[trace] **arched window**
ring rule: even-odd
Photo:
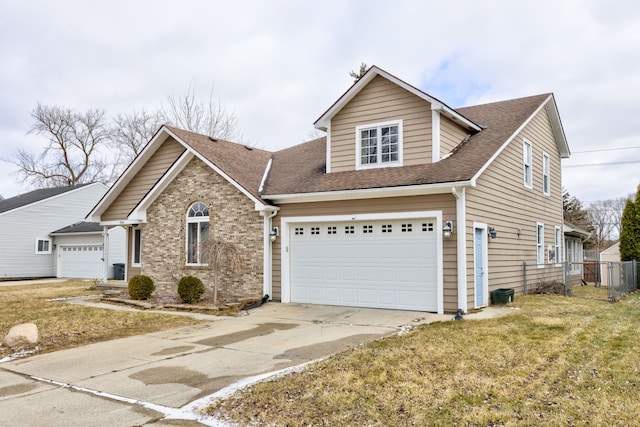
[[[209,212],[207,207],[204,203],[196,202],[189,209],[187,215],[187,264],[198,265],[207,264],[206,250],[205,245],[209,237]]]

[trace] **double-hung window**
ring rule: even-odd
[[[537,256],[537,261],[538,267],[543,267],[544,261],[544,224],[540,223],[537,223],[537,230],[536,234],[537,246],[536,250]]]
[[[187,215],[187,265],[206,265],[208,262],[208,252],[206,244],[209,238],[209,212],[207,206],[201,202],[197,202],[190,206]]]
[[[357,161],[357,169],[362,169],[402,165],[402,121],[397,121],[360,126],[356,127],[357,151],[356,155]]]
[[[549,196],[550,194],[550,158],[548,154],[544,153],[543,156],[543,194]]]
[[[528,188],[532,188],[533,186],[532,151],[532,143],[524,138],[523,143],[523,160],[524,182],[524,186]]]
[[[562,236],[560,227],[556,226],[555,229],[554,250],[555,260],[556,264],[559,264],[563,262],[561,250],[561,246]]]

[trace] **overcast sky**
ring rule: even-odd
[[[21,147],[40,148],[42,143],[39,137],[26,134],[33,122],[29,114],[37,102],[85,111],[91,108],[103,108],[109,117],[143,108],[154,111],[170,95],[180,95],[195,81],[197,96],[207,100],[213,84],[216,98],[236,114],[245,137],[262,149],[277,150],[308,140],[315,120],[353,83],[348,71],[357,69],[361,62],[380,67],[455,108],[550,92],[554,92],[572,156],[563,162],[563,187],[583,202],[622,197],[634,192],[640,181],[640,4],[637,0],[440,1],[272,1],[88,1],[0,0],[0,158],[6,158]],[[30,190],[16,181],[12,165],[0,162],[0,196],[9,197]]]

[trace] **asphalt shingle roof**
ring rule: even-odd
[[[318,139],[279,151],[273,154],[273,163],[262,194],[266,199],[270,195],[308,193],[432,184],[467,181],[472,179],[497,151],[542,104],[551,94],[544,94],[535,96],[462,108],[456,110],[469,119],[483,126],[483,130],[475,134],[455,148],[450,156],[432,164],[353,171],[325,173],[326,165],[326,138]]]
[[[34,203],[62,194],[66,192],[80,188],[88,184],[81,184],[79,185],[63,187],[47,188],[35,190],[13,197],[6,199],[0,201],[0,213],[7,212]]]
[[[52,232],[51,234],[60,234],[83,233],[98,233],[103,231],[103,226],[98,223],[88,222],[82,221],[62,228]],[[108,227],[110,228],[114,227],[113,225]]]
[[[259,200],[262,200],[258,191],[265,170],[272,153],[267,151],[252,147],[206,136],[173,127],[165,126],[183,141],[199,153]]]

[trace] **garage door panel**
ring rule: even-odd
[[[433,226],[435,219],[427,218],[419,220],[396,220],[297,224],[291,229],[290,250],[289,258],[291,275],[290,289],[291,301],[311,303],[437,311],[437,255],[436,234]]]

